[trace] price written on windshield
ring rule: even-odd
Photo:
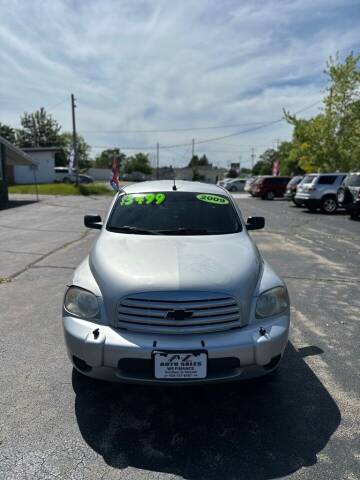
[[[144,194],[128,194],[121,196],[120,204],[121,206],[140,205],[148,205],[152,204],[155,205],[159,205],[163,203],[166,199],[166,195],[163,193],[148,193]]]

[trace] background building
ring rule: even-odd
[[[23,151],[6,140],[0,136],[0,207],[5,205],[8,200],[8,194],[9,174],[11,177],[12,170],[15,166],[36,167],[37,163],[28,155]]]
[[[56,147],[37,147],[35,148],[24,148],[23,151],[34,161],[35,165],[15,165],[14,168],[13,179],[14,183],[19,184],[48,183],[54,182],[55,176],[55,155],[60,149]]]

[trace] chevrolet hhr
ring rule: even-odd
[[[261,256],[248,231],[263,228],[265,223],[264,217],[249,217],[245,223],[238,205],[226,190],[218,186],[194,182],[164,180],[144,182],[127,186],[116,194],[104,221],[97,215],[85,215],[85,226],[100,230],[89,255],[77,268],[65,294],[63,308],[63,327],[68,354],[76,370],[90,377],[112,381],[169,384],[189,384],[246,379],[261,376],[274,371],[280,363],[288,338],[290,315],[288,294],[285,284]]]

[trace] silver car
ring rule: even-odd
[[[332,214],[338,209],[337,196],[337,192],[343,181],[347,173],[328,173],[326,174],[311,174],[305,175],[302,181],[298,185],[294,199],[294,203],[298,205],[305,205],[307,209],[314,212],[319,208],[326,214]]]
[[[246,183],[246,179],[242,179],[241,178],[237,179],[234,179],[226,183],[224,186],[228,191],[235,192],[240,192],[244,191],[245,183]]]
[[[288,293],[285,285],[262,257],[247,231],[264,227],[264,217],[249,217],[245,223],[238,206],[226,190],[218,186],[194,182],[163,180],[130,185],[116,195],[104,221],[97,215],[85,215],[85,226],[101,230],[90,253],[77,268],[65,295],[63,307],[63,322],[66,345],[70,359],[77,370],[90,377],[113,381],[167,384],[188,384],[235,380],[265,375],[278,367],[287,343],[290,317]]]

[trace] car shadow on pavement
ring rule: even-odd
[[[33,203],[37,203],[37,200],[9,200],[9,201],[5,203],[0,206],[0,210],[4,210],[14,208],[28,205]]]
[[[304,361],[302,356],[322,353],[315,348],[305,350],[302,355],[289,343],[283,362],[274,378],[246,382],[196,387],[161,387],[103,383],[90,380],[73,371],[73,387],[76,394],[75,411],[81,434],[90,447],[103,456],[105,462],[115,468],[123,469],[129,466],[156,472],[166,472],[190,479],[272,479],[287,475],[303,467],[316,463],[316,456],[325,446],[339,425],[341,417],[337,405],[317,377]]]

